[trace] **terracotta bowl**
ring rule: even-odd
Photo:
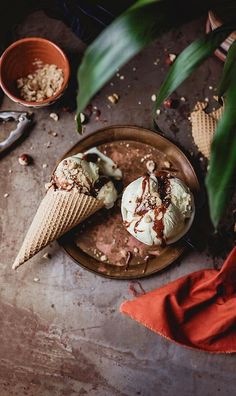
[[[52,42],[46,39],[34,37],[30,37],[19,40],[10,45],[3,53],[0,60],[0,83],[3,90],[8,97],[15,102],[16,102],[28,107],[42,107],[53,103],[63,94],[68,84],[70,69],[68,59],[62,50]],[[44,64],[54,64],[63,70],[64,80],[62,87],[55,95],[39,102],[26,101],[20,97],[19,91],[17,88],[16,82],[18,78],[26,76],[35,72],[38,67],[35,63],[36,60],[40,60]]]

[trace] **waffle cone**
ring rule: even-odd
[[[15,260],[12,268],[15,269],[21,265],[50,243],[58,238],[93,214],[103,206],[103,203],[95,198],[73,191],[54,190],[53,188],[50,188],[41,202],[39,207],[24,240],[20,250]]]
[[[206,158],[210,159],[210,153],[211,145],[216,127],[218,122],[222,115],[223,111],[223,106],[212,112],[207,114],[205,111],[207,104],[206,102],[198,102],[195,107],[193,111],[190,115],[192,126],[192,133],[194,141],[199,150]]]

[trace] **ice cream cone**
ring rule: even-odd
[[[223,111],[223,106],[213,112],[206,114],[205,110],[208,104],[207,102],[198,102],[195,107],[193,111],[190,115],[192,126],[192,133],[194,141],[199,150],[206,158],[210,159],[210,153],[211,145],[216,127],[219,120],[222,115]]]
[[[32,222],[19,252],[15,260],[12,268],[15,269],[21,265],[50,243],[58,238],[104,206],[102,201],[90,196],[75,191],[55,190],[51,187],[46,194],[41,203]]]

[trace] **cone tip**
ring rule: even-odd
[[[12,266],[12,269],[15,270],[21,265],[21,264],[17,258],[16,258]]]

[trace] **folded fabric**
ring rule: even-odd
[[[120,311],[128,315],[148,328],[170,340],[174,341],[182,345],[189,347],[217,353],[231,353],[236,352],[236,246],[229,255],[220,271],[212,269],[201,270],[182,277],[160,288],[139,297],[131,301],[124,302],[120,307]]]

